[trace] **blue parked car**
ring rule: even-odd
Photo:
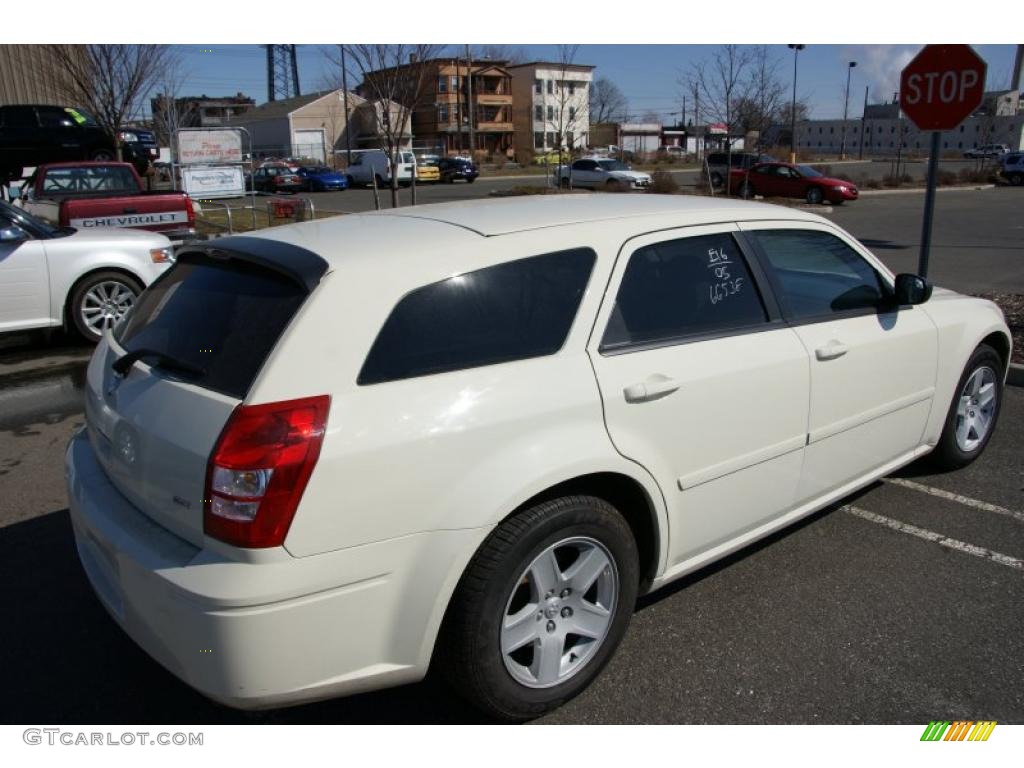
[[[303,180],[305,190],[313,192],[348,189],[347,177],[343,174],[326,166],[307,166],[299,168],[298,173]]]

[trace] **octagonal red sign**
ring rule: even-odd
[[[900,85],[900,107],[920,130],[937,131],[954,129],[981,104],[985,86],[986,64],[969,45],[950,45],[926,45],[902,71]]]

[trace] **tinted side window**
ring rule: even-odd
[[[758,241],[766,256],[776,279],[781,293],[780,299],[790,316],[796,319],[829,315],[838,312],[877,307],[889,290],[881,277],[867,261],[837,237],[825,232],[805,230],[763,230],[749,233]]]
[[[8,129],[15,128],[34,128],[38,126],[36,118],[35,111],[31,106],[8,106],[3,109],[3,126]]]
[[[41,106],[36,108],[37,113],[40,125],[45,128],[64,127],[74,127],[75,124],[71,116],[62,108]]]
[[[412,291],[396,305],[376,338],[357,380],[360,385],[372,384],[553,354],[561,348],[571,327],[597,255],[590,249],[576,249],[523,259],[459,275]]]
[[[627,266],[601,346],[602,351],[758,325],[768,321],[761,299],[734,238],[727,233],[673,240],[644,247],[633,253]]]

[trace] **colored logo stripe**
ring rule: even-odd
[[[996,721],[942,721],[930,721],[921,737],[920,741],[987,741],[997,723]]]

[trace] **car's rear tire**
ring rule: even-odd
[[[710,175],[710,180],[713,187],[717,188],[722,186],[724,182],[723,176],[717,172],[712,172]]]
[[[599,673],[623,637],[633,611],[639,583],[638,550],[627,521],[608,502],[591,496],[569,496],[543,502],[504,521],[490,534],[466,568],[450,604],[438,644],[438,666],[452,686],[475,706],[502,720],[521,720],[540,716],[581,692]]]
[[[95,149],[90,153],[89,160],[97,162],[112,162],[116,160],[116,153],[112,150],[105,148],[101,148]]]
[[[744,199],[751,199],[756,195],[753,188],[749,181],[745,181],[740,189],[740,196]]]
[[[79,333],[89,341],[98,342],[106,329],[115,325],[134,304],[144,287],[137,279],[120,272],[105,270],[88,274],[73,287],[67,306],[69,318]]]
[[[807,204],[817,205],[822,203],[824,198],[822,190],[818,187],[812,187],[807,190],[805,197]]]
[[[1024,174],[1019,173],[1015,173],[1009,175],[1009,183],[1014,186],[1020,186],[1024,181]]]
[[[1003,362],[996,350],[983,343],[972,354],[957,385],[940,438],[930,457],[930,464],[936,469],[943,471],[958,469],[970,464],[984,451],[995,429],[1002,403],[1004,372]]]

